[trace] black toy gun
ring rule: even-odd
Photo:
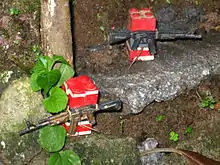
[[[200,39],[203,37],[199,34],[196,34],[188,33],[181,31],[172,32],[160,31],[136,31],[132,32],[127,29],[115,29],[117,30],[113,30],[109,35],[109,44],[113,45],[118,43],[123,42],[131,38],[135,39],[134,40],[138,39],[149,38],[156,40],[166,40],[183,39]]]
[[[46,126],[52,126],[66,123],[66,122],[70,121],[70,127],[68,131],[68,134],[73,134],[76,132],[76,128],[79,121],[86,119],[88,119],[91,124],[93,125],[96,123],[94,115],[95,112],[108,111],[119,111],[121,108],[121,102],[120,100],[117,100],[113,101],[107,101],[100,104],[90,105],[78,108],[70,109],[64,112],[58,113],[60,114],[53,115],[39,121],[35,124],[32,123],[28,121],[27,123],[27,127],[23,130],[20,131],[19,134],[21,136],[28,133],[35,131]]]
[[[117,30],[113,30],[109,35],[108,41],[110,45],[121,43],[125,42],[125,41],[130,39],[131,50],[136,50],[138,46],[142,44],[143,43],[147,43],[151,54],[155,54],[156,52],[155,45],[155,41],[158,40],[166,40],[185,39],[200,39],[203,37],[199,34],[187,33],[188,32],[178,31],[174,32],[160,31],[136,31],[132,32],[127,29],[115,29]]]

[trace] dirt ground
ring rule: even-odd
[[[189,91],[186,91],[178,97],[176,99],[164,102],[157,103],[155,102],[146,107],[143,112],[137,115],[131,116],[119,116],[115,113],[103,114],[97,114],[97,123],[96,129],[102,133],[114,135],[119,136],[129,136],[135,138],[137,142],[141,142],[148,138],[154,137],[159,143],[161,147],[175,147],[178,143],[169,140],[169,132],[173,131],[179,134],[179,142],[186,140],[190,138],[199,138],[193,135],[193,131],[208,131],[205,127],[200,125],[202,121],[209,123],[213,116],[220,116],[220,111],[216,109],[214,110],[208,109],[204,109],[200,107],[201,99],[201,95],[208,91],[211,92],[213,97],[218,101],[220,97],[220,75],[215,75],[202,82],[200,86],[196,88]],[[193,128],[192,134],[184,134],[187,127]],[[162,121],[157,121],[157,116],[163,116],[165,117]],[[219,134],[219,132],[213,132],[207,136],[214,136]]]
[[[176,131],[180,136],[180,141],[190,138],[191,135],[184,135],[184,130],[188,127],[195,128],[199,128],[200,122],[205,121],[209,122],[212,117],[219,114],[218,110],[202,109],[199,107],[200,99],[196,89],[188,91],[175,99],[165,102],[151,104],[140,114],[133,116],[119,117],[117,113],[107,114],[97,114],[97,123],[96,129],[102,133],[120,136],[132,136],[140,142],[144,140],[148,137],[153,137],[157,139],[161,146],[169,147],[178,144],[169,140],[169,131]],[[126,25],[128,9],[132,7],[149,7],[154,10],[168,3],[164,0],[100,0],[95,0],[91,1],[85,0],[74,1],[75,4],[73,26],[74,31],[76,70],[79,72],[88,67],[88,65],[93,67],[95,72],[110,70],[108,68],[120,67],[128,64],[126,55],[122,54],[120,46],[112,51],[107,51],[107,53],[100,52],[90,53],[86,52],[84,48],[94,44],[104,43],[108,33],[112,26],[122,27]],[[24,71],[30,69],[34,61],[36,52],[33,49],[33,45],[39,45],[39,0],[29,1],[25,4],[19,2],[19,0],[8,1],[4,0],[0,3],[0,31],[1,35],[0,42],[0,71],[4,70],[8,70],[15,67]],[[178,0],[171,0],[172,4],[179,9],[190,4],[199,5],[203,7],[205,12],[205,18],[201,25],[206,31],[215,30],[219,30],[220,24],[219,16],[220,4],[219,0],[210,1],[206,0],[184,1]],[[216,100],[220,100],[220,75],[215,75],[209,79],[206,83],[201,84],[203,90],[211,90]],[[17,16],[11,16],[8,11],[12,7],[16,7],[20,9],[22,13]],[[163,121],[157,121],[156,117],[161,115],[165,117]],[[106,66],[105,70],[99,68]],[[206,88],[207,82],[211,84]],[[24,6],[29,6],[29,8],[24,8]],[[123,55],[118,56],[119,53]]]
[[[15,0],[1,0],[0,5],[0,16],[1,14],[0,21],[0,71],[9,70],[20,70],[26,72],[33,66],[36,55],[33,49],[34,45],[39,45],[40,38],[39,31],[40,24],[39,23],[39,12],[40,2],[37,0],[32,1],[32,0],[23,1]]]

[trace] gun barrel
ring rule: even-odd
[[[43,123],[42,123],[38,125],[30,127],[31,128],[27,128],[23,130],[19,131],[19,135],[21,136],[26,134],[29,133],[33,132],[37,130],[46,126],[50,125],[50,122],[48,121]]]
[[[201,39],[202,37],[202,35],[198,34],[199,35],[195,34],[179,33],[158,33],[157,38],[158,40],[162,40],[177,39]]]
[[[119,111],[121,108],[121,101],[120,100],[117,100],[113,101],[107,101],[102,103],[98,105],[98,110],[105,111]]]
[[[99,106],[95,105],[90,105],[78,108],[72,109],[70,110],[74,113],[77,112],[81,112],[81,114],[89,112],[104,111],[117,111],[121,109],[121,101],[119,100],[116,100],[112,101],[106,101],[99,104],[97,105]]]
[[[37,124],[33,124],[32,126],[27,126],[27,128],[24,128],[26,129],[20,131],[19,134],[21,136],[31,132],[33,132],[37,130],[46,126],[51,126],[55,125],[62,124],[69,120],[68,116],[68,112],[62,112],[62,113],[48,117],[48,118],[40,120]]]

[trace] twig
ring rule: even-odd
[[[196,94],[201,102],[202,98],[196,89]]]
[[[82,127],[91,129],[92,130],[99,133],[101,132],[99,131],[98,130],[91,127],[90,127],[83,125],[82,126]]]
[[[144,156],[152,153],[164,152],[173,153],[177,153],[181,155],[182,155],[181,151],[178,150],[174,148],[157,148],[155,149],[149,150],[141,152],[140,151],[140,156]]]
[[[140,51],[140,52],[137,57],[136,56],[130,65],[128,69],[129,71],[130,69],[133,65],[138,59],[142,53],[143,49],[143,47]]]
[[[29,165],[31,164],[31,163],[34,159],[35,158],[41,154],[43,150],[41,147],[41,150],[36,154],[28,161]]]

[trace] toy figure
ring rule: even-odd
[[[146,61],[151,60],[153,60],[156,53],[156,40],[164,40],[185,39],[201,39],[201,35],[190,34],[182,31],[166,32],[168,31],[158,31],[156,27],[156,19],[155,17],[149,8],[145,8],[140,10],[133,8],[129,10],[129,16],[127,29],[121,29],[117,30],[115,29],[110,33],[109,38],[109,43],[111,44],[115,44],[120,43],[126,41],[127,48],[129,57],[129,60],[132,62],[136,60]]]
[[[27,122],[27,128],[19,132],[20,135],[23,135],[39,129],[46,126],[51,126],[60,124],[64,126],[67,132],[67,136],[75,136],[91,134],[92,126],[96,123],[94,115],[95,112],[108,111],[117,111],[121,109],[121,102],[120,100],[101,102],[103,103],[98,104],[98,95],[99,91],[94,82],[87,76],[80,76],[69,79],[65,82],[62,88],[66,93],[68,97],[68,107],[65,111],[41,120],[34,124],[30,122]]]

